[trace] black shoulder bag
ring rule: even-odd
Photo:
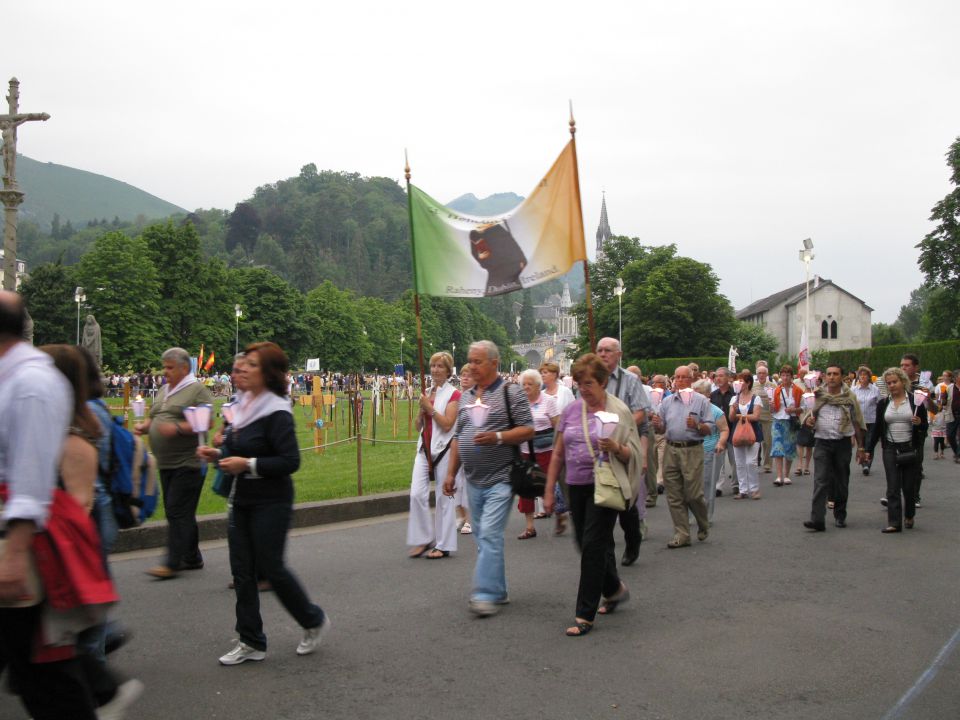
[[[545,496],[546,474],[540,467],[535,459],[534,450],[532,441],[527,442],[529,454],[527,458],[523,457],[517,445],[513,446],[514,457],[510,467],[510,482],[514,493],[522,498],[529,499]],[[503,391],[504,401],[508,419],[509,429],[515,427],[512,416],[509,397],[506,384],[504,384]]]

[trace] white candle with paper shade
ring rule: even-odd
[[[650,394],[652,403],[654,408],[659,408],[662,402],[664,391],[662,388],[652,388]]]
[[[692,399],[694,391],[690,388],[679,389],[678,393],[683,403],[688,406],[691,404]]]
[[[203,444],[205,435],[210,428],[212,416],[212,406],[209,404],[202,404],[184,408],[184,415],[199,438],[201,444]]]
[[[802,395],[801,402],[802,407],[808,409],[812,409],[815,404],[815,393],[811,392],[807,392]]]
[[[131,403],[135,419],[142,419],[145,414],[145,401],[139,393]]]
[[[770,401],[773,401],[776,393],[776,388],[768,386],[765,389],[767,396]]]
[[[225,420],[228,424],[232,424],[234,417],[234,407],[235,403],[231,402],[228,402],[221,406],[221,413]]]
[[[803,379],[804,384],[811,390],[815,389],[817,385],[817,380],[819,376],[819,372],[808,372]]]
[[[739,380],[735,380],[732,384],[733,389],[735,394],[739,394],[743,385],[743,381]]]
[[[489,411],[490,407],[484,403],[478,398],[475,403],[467,406],[472,422],[475,428],[480,429],[484,427]]]
[[[610,438],[616,429],[619,422],[619,416],[615,413],[603,411],[593,412],[592,423],[599,438],[604,439]],[[609,454],[605,452],[600,455],[601,461],[605,460],[609,461]]]
[[[929,395],[925,390],[919,388],[914,391],[915,414],[916,414],[916,410],[920,409],[928,399]]]

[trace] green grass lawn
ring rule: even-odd
[[[296,503],[358,496],[356,443],[352,441],[329,447],[321,454],[311,450],[303,450],[301,467],[294,477]],[[365,441],[362,445],[362,487],[365,495],[408,489],[417,445],[411,443],[397,444],[377,442],[375,446]],[[294,416],[300,448],[309,448],[315,445],[313,427],[312,408],[297,405],[294,409]],[[198,506],[198,515],[226,512],[226,500],[213,493],[210,487],[214,475],[211,468]],[[344,395],[338,395],[337,411],[337,433],[328,416],[326,420],[327,443],[347,438],[347,403]],[[377,417],[377,440],[394,440],[391,408],[387,402],[384,415]],[[397,433],[396,440],[408,441],[409,414],[407,402],[402,400],[398,402]],[[372,437],[372,413],[368,393],[361,427],[363,437]],[[110,398],[107,402],[114,414],[121,414],[122,400]],[[164,519],[162,502],[152,519]],[[225,399],[217,398],[215,404],[219,422],[219,409]],[[410,434],[410,439],[416,440],[415,427]],[[130,411],[130,428],[135,422]],[[414,413],[417,406],[412,402]]]

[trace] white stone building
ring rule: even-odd
[[[20,259],[17,259],[16,264],[16,288],[19,289],[26,274],[26,262]],[[2,286],[4,275],[3,263],[4,253],[4,249],[0,247],[0,286]]]
[[[868,347],[872,344],[872,309],[863,301],[829,280],[815,276],[810,285],[810,350],[838,350]],[[736,313],[738,320],[761,325],[779,340],[778,353],[793,356],[798,354],[801,335],[806,317],[806,283],[802,283],[754,302]]]

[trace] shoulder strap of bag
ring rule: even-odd
[[[515,427],[510,406],[509,396],[506,383],[503,384],[503,395],[506,412],[507,413],[509,429],[511,429]],[[532,461],[534,458],[534,452],[532,440],[527,441],[529,456]],[[519,457],[520,453],[518,445],[513,445],[515,456]]]
[[[597,461],[597,456],[592,446],[592,442],[590,438],[587,420],[586,402],[581,399],[581,415],[584,438],[586,444],[592,460],[596,463]]]

